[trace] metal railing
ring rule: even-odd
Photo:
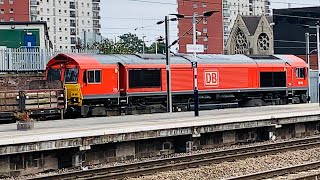
[[[45,70],[47,62],[54,56],[60,53],[88,53],[92,54],[94,53],[98,53],[97,51],[93,51],[77,50],[79,49],[73,50],[51,50],[36,48],[18,48],[16,49],[9,48],[5,49],[0,49],[0,72],[24,71],[41,71]]]
[[[317,103],[319,102],[318,91],[318,83],[319,85],[318,78],[318,71],[314,70],[311,70],[310,73],[310,82],[309,82],[311,86],[309,87],[311,88],[310,91],[311,102],[313,103]]]

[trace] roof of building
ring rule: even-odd
[[[255,33],[255,32],[257,28],[261,18],[261,16],[242,16],[242,18],[251,36],[252,35]]]
[[[255,32],[257,28],[262,17],[263,16],[241,16],[251,36],[252,35],[255,33]],[[272,16],[266,16],[267,21],[272,24],[273,20]]]
[[[273,17],[271,16],[266,16],[266,20],[267,19],[269,23],[273,23]]]
[[[0,25],[42,25],[47,26],[47,23],[44,21],[26,21],[24,22],[0,22]]]
[[[283,12],[287,11],[290,12],[301,12],[306,13],[310,12],[317,13],[319,14],[320,6],[314,6],[310,7],[303,7],[291,8],[275,9],[272,11]]]

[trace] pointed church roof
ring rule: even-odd
[[[255,32],[260,21],[261,17],[262,16],[241,16],[251,36],[252,35],[255,33]]]
[[[273,23],[273,17],[271,16],[266,16],[266,17],[268,21],[270,23],[268,24]]]

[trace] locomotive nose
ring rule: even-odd
[[[82,106],[82,96],[81,89],[79,84],[65,84],[65,86],[67,90],[67,94],[68,106]]]

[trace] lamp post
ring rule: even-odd
[[[143,54],[145,54],[145,41],[144,40],[146,36],[141,37],[143,38]]]
[[[157,55],[158,53],[158,43],[164,41],[164,38],[162,36],[158,36],[160,37],[156,38],[155,45],[155,51]]]
[[[169,36],[169,21],[177,21],[177,18],[171,18],[170,20],[169,16],[165,16],[165,20],[164,21],[160,21],[155,24],[159,25],[165,23],[165,34],[166,52],[166,74],[167,92],[167,112],[172,113],[172,100],[171,83],[171,67],[170,56],[170,52],[171,46],[175,44],[178,41],[174,41],[171,45],[169,45],[170,41]]]
[[[309,45],[310,47],[309,41],[310,37],[309,39],[310,34],[309,33],[305,33],[306,41],[306,56],[308,71],[308,99],[311,95],[310,90],[311,90],[310,79],[310,60],[309,56],[310,54],[310,50]]]
[[[171,72],[170,65],[171,67],[170,58],[170,50],[171,46],[169,46],[170,41],[169,38],[169,16],[165,16],[165,33],[166,51],[166,73],[167,91],[167,112],[172,113],[172,101],[171,84]]]
[[[310,36],[316,36],[316,34],[313,34],[305,33],[306,39],[306,58],[307,62],[308,74],[308,98],[312,97],[311,96],[311,84],[310,69],[310,56],[313,52],[317,52],[317,49],[312,49],[314,50],[310,51]]]
[[[319,104],[320,107],[320,26],[319,22],[320,21],[316,22],[316,26],[304,25],[304,27],[313,28],[311,29],[316,29],[317,43],[317,51],[318,67],[318,88],[317,92]],[[309,42],[309,38],[307,39]],[[310,54],[309,51],[308,54]],[[309,34],[308,38],[309,36],[310,36]]]

